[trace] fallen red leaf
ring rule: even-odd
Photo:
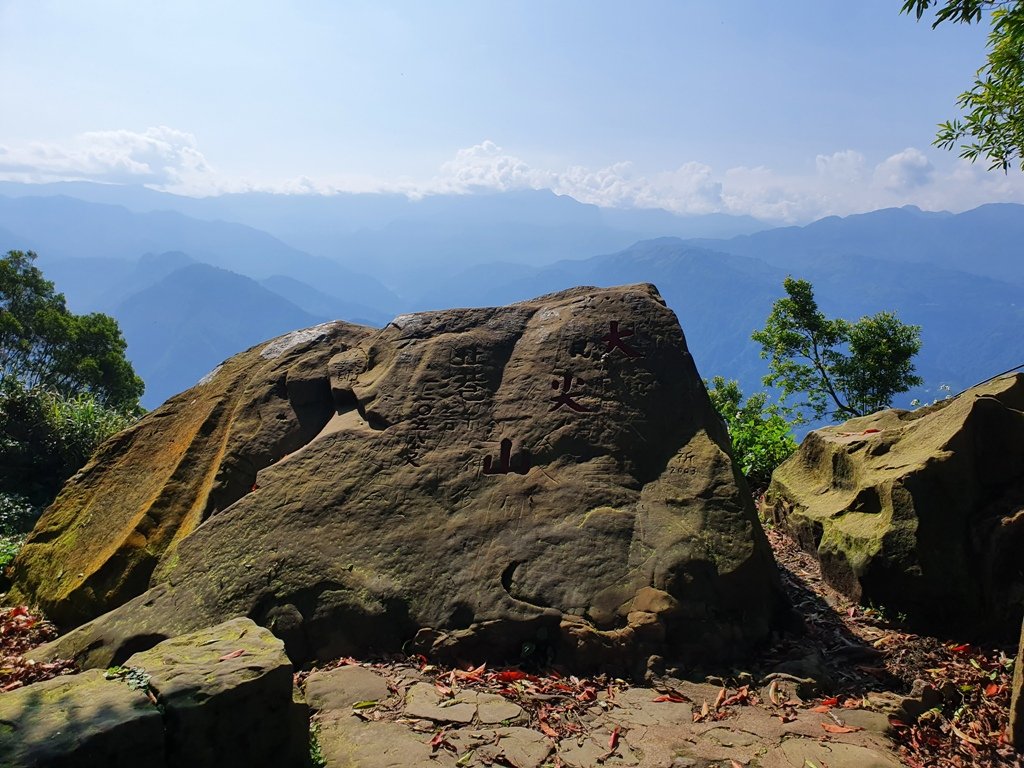
[[[987,685],[985,689],[985,695],[990,698],[996,696],[1001,690],[1001,686],[996,683],[992,682]]]
[[[969,652],[970,648],[970,644],[950,645],[948,649],[956,653],[964,653]]]
[[[822,702],[822,706],[832,707],[837,705],[839,702],[838,697],[831,697],[823,700]]]
[[[830,723],[821,723],[821,726],[826,732],[834,734],[846,734],[856,732],[863,729],[859,727],[849,726],[842,726]]]
[[[620,732],[620,728],[616,725],[613,729],[610,736],[609,741],[609,751],[614,751],[618,744]]]
[[[736,694],[721,701],[717,706],[729,706],[741,703],[746,703],[749,697],[749,691],[748,686],[744,685],[738,690]]]
[[[222,656],[217,661],[224,661],[240,657],[246,653],[245,649],[238,649]]]
[[[445,732],[446,731],[442,730],[437,732],[431,740],[430,744],[432,751],[436,751],[445,741]]]
[[[558,733],[549,725],[545,721],[540,721],[539,726],[540,730],[547,736],[551,738],[558,738]]]
[[[677,695],[672,695],[664,694],[666,695],[661,695],[655,698],[652,702],[664,702],[683,703],[687,700],[682,697]]]
[[[527,674],[518,670],[506,670],[504,671],[493,673],[493,678],[501,682],[513,682],[528,678]]]

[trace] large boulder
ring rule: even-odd
[[[15,582],[26,597],[44,597],[55,616],[76,616],[71,600],[50,587],[71,570],[54,546],[54,532],[76,530],[78,537],[123,540],[147,508],[138,494],[112,473],[121,462],[137,461],[144,472],[146,453],[171,450],[154,425],[190,419],[189,401],[210,397],[252,426],[250,444],[270,443],[264,432],[296,434],[288,455],[252,474],[251,464],[222,462],[223,441],[200,452],[197,464],[240,496],[229,507],[210,509],[191,486],[161,486],[169,507],[209,510],[201,526],[170,541],[151,576],[149,591],[64,637],[52,650],[95,665],[106,665],[147,644],[237,615],[247,615],[282,638],[293,661],[405,647],[455,658],[554,654],[571,665],[645,664],[653,655],[695,662],[736,657],[767,637],[782,601],[774,564],[745,487],[730,458],[725,428],[711,405],[676,319],[652,285],[610,289],[580,288],[503,308],[453,310],[402,316],[362,340],[351,326],[330,327],[296,346],[288,337],[233,359],[214,377],[146,417],[128,442],[134,451],[93,466],[71,484],[47,515],[15,569]],[[109,489],[110,521],[101,525],[77,488],[87,482]],[[293,370],[302,371],[302,403],[317,414],[316,430],[300,428],[290,384]],[[183,457],[193,444],[181,442],[177,449]]]
[[[140,422],[104,443],[88,464],[65,485],[56,501],[43,514],[13,564],[14,589],[8,599],[36,603],[61,627],[75,626],[131,599],[147,589],[154,570],[169,548],[193,532],[201,522],[250,492],[258,472],[313,439],[334,414],[327,364],[331,356],[364,341],[373,329],[336,322],[301,331],[246,351],[226,361],[195,387],[171,399]]]
[[[825,580],[852,599],[881,606],[946,629],[959,625],[972,631],[1008,631],[1019,627],[1024,603],[1024,417],[1024,373],[996,378],[955,397],[914,411],[888,410],[809,433],[796,453],[775,471],[767,496],[768,506],[803,546],[818,554]]]

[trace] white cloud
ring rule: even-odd
[[[721,184],[712,178],[712,169],[706,165],[694,162],[687,163],[674,170],[647,177],[637,175],[631,162],[622,162],[598,169],[572,166],[560,171],[533,168],[520,158],[507,153],[492,141],[488,140],[469,148],[458,150],[454,159],[442,165],[440,174],[425,188],[425,192],[447,192],[466,193],[486,189],[504,191],[515,189],[550,189],[559,194],[569,195],[580,201],[608,207],[661,207],[681,213],[708,213],[722,208]]]
[[[530,169],[528,165],[518,158],[504,153],[501,147],[488,139],[480,144],[458,150],[455,158],[442,165],[439,186],[458,192],[469,192],[479,189],[486,189],[506,191],[515,189],[536,188],[550,184],[552,179],[550,174],[539,173]]]
[[[863,176],[866,160],[863,154],[855,150],[849,149],[827,155],[816,155],[815,163],[818,174],[825,177],[848,182],[859,181]]]
[[[897,193],[911,190],[927,185],[931,179],[935,169],[927,157],[918,149],[911,147],[891,156],[877,166],[874,172],[874,180],[877,185]]]
[[[931,210],[964,210],[988,202],[1024,202],[1024,172],[1004,174],[950,158],[940,170],[922,150],[909,147],[872,165],[863,152],[850,148],[815,155],[812,170],[790,173],[766,166],[716,169],[702,162],[688,161],[671,170],[643,173],[627,160],[602,167],[538,168],[490,140],[456,151],[431,180],[383,180],[366,176],[344,176],[257,182],[220,175],[200,150],[195,135],[162,125],[139,132],[127,130],[89,132],[62,143],[35,143],[22,147],[0,147],[0,178],[34,182],[72,179],[141,184],[182,194],[199,195],[255,190],[294,194],[330,194],[336,192],[399,192],[415,198],[442,193],[470,194],[484,190],[546,189],[604,207],[662,208],[682,214],[726,213],[751,215],[773,222],[800,223],[833,214],[843,215],[885,207],[912,204]],[[947,155],[931,151],[941,166]]]
[[[150,184],[156,186],[171,187],[194,183],[205,177],[212,177],[212,172],[193,135],[176,129],[161,126],[147,129],[142,133],[126,130],[100,131],[81,134],[65,145],[36,142],[22,148],[0,147],[0,175],[34,181],[46,181],[64,179],[83,179],[102,182]]]

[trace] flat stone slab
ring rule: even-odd
[[[405,710],[406,717],[428,719],[436,722],[447,723],[469,724],[473,722],[477,712],[476,693],[468,691],[443,700],[432,684],[424,683],[416,683],[410,689],[406,697]]]
[[[434,754],[430,746],[431,734],[417,733],[398,723],[382,722],[363,722],[354,717],[337,715],[320,721],[317,738],[326,766],[330,768],[424,768],[432,766],[453,766],[458,758],[441,749]]]
[[[482,759],[494,761],[501,759],[517,768],[539,768],[553,750],[550,740],[536,731],[521,727],[508,727],[485,732],[494,735],[494,739],[477,750]]]
[[[141,690],[132,689],[121,680],[107,680],[101,670],[92,670],[80,674],[60,677],[37,683],[0,695],[0,764],[7,768],[27,766],[70,765],[69,756],[74,755],[74,765],[83,768],[101,768],[138,765],[142,755],[146,766],[165,767],[162,715]]]
[[[416,683],[408,691],[405,702],[405,716],[411,718],[422,718],[441,723],[468,724],[475,722],[482,724],[496,724],[510,722],[522,717],[523,711],[520,706],[496,694],[464,690],[455,694],[451,697],[444,697],[430,683]]]
[[[515,720],[523,716],[523,710],[519,705],[499,695],[486,693],[476,693],[478,723],[492,725]]]
[[[382,676],[373,670],[359,666],[350,665],[324,671],[315,671],[308,676],[305,683],[305,699],[310,708],[316,711],[337,709],[346,710],[356,703],[370,701],[380,701],[386,698],[390,693],[386,682]]]
[[[900,768],[901,762],[893,756],[858,745],[843,743],[816,741],[808,739],[791,738],[784,741],[780,746],[766,754],[762,764],[764,768],[805,768],[809,764],[817,766],[826,765],[830,768]]]

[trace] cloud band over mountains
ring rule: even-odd
[[[958,159],[939,169],[924,151],[911,146],[875,162],[853,148],[809,157],[806,174],[784,174],[766,166],[717,169],[697,161],[686,161],[673,170],[643,172],[627,160],[596,169],[576,165],[561,169],[537,168],[489,140],[456,151],[432,179],[395,181],[369,178],[315,179],[302,176],[270,184],[222,175],[203,154],[194,134],[160,125],[142,131],[121,130],[85,132],[64,143],[35,142],[19,147],[0,145],[0,178],[26,182],[73,180],[145,185],[175,193],[197,196],[255,190],[284,193],[397,192],[417,197],[433,194],[545,189],[604,207],[662,208],[681,214],[747,214],[769,221],[799,223],[834,214],[842,215],[910,203],[931,210],[963,210],[988,202],[1024,202],[1024,174],[990,172]]]

